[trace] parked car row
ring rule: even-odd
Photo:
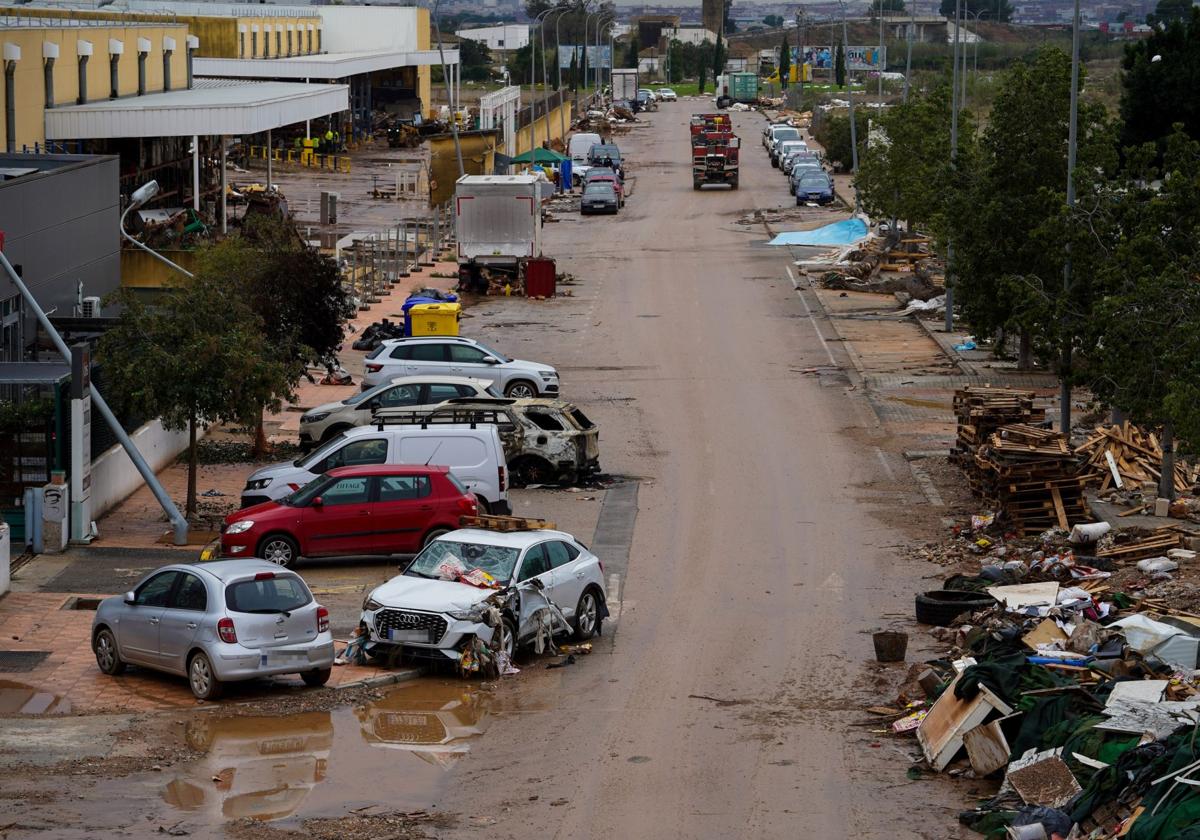
[[[599,141],[598,135],[586,135],[598,140],[589,146],[586,166],[578,179],[582,189],[580,210],[582,215],[601,213],[617,214],[625,204],[624,185],[625,171],[621,153],[617,144]]]
[[[509,463],[522,481],[574,479],[598,469],[598,428],[577,407],[556,398],[559,376],[551,366],[513,360],[471,339],[450,337],[386,340],[368,359],[369,380],[360,394],[307,411],[300,425],[307,441],[317,447],[300,459],[254,471],[243,490],[243,508],[225,518],[218,548],[202,554],[202,562],[171,565],[151,572],[128,593],[103,600],[92,624],[92,647],[99,669],[114,676],[132,664],[186,677],[197,698],[216,699],[226,683],[279,674],[298,673],[310,687],[328,682],[335,655],[329,614],[293,567],[301,558],[409,555],[400,574],[368,593],[358,619],[367,654],[390,662],[399,653],[457,662],[464,674],[477,667],[481,649],[502,662],[550,622],[552,634],[585,640],[598,632],[608,609],[601,561],[569,533],[523,525],[519,531],[489,529],[480,514],[509,514]]]
[[[789,191],[795,198],[798,207],[812,202],[823,206],[835,200],[832,179],[824,167],[819,153],[809,148],[807,142],[802,138],[800,130],[789,122],[767,123],[763,133],[763,144],[769,155],[773,167],[779,168],[788,179]]]

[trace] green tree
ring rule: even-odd
[[[720,34],[718,34],[716,44],[713,52],[712,65],[712,73],[714,80],[723,73],[725,61],[725,49]]]
[[[910,229],[917,228],[944,231],[944,199],[952,188],[953,176],[948,157],[950,142],[950,94],[948,85],[943,84],[923,94],[913,94],[908,100],[883,111],[877,117],[877,128],[860,155],[860,167],[855,182],[865,209],[872,217],[904,220]],[[960,157],[969,156],[973,128],[968,114],[960,114]]]
[[[684,46],[679,40],[672,40],[669,49],[669,74],[668,79],[670,83],[677,84],[683,81],[684,77]]]
[[[225,422],[253,425],[265,404],[276,410],[290,394],[291,364],[280,358],[266,333],[264,325],[237,287],[215,279],[210,270],[211,253],[202,254],[196,277],[167,289],[151,307],[126,287],[115,295],[123,310],[117,324],[103,335],[96,354],[104,369],[105,382],[119,406],[144,416],[158,416],[168,429],[187,429],[189,434],[187,489],[184,515],[193,517],[197,509],[196,479],[197,475],[196,439],[198,426]]]
[[[779,71],[780,84],[782,89],[786,89],[789,83],[791,66],[791,49],[789,43],[788,34],[785,32],[783,36],[780,52]]]
[[[896,13],[905,11],[905,5],[904,0],[872,0],[870,8],[872,16],[878,16],[881,11],[885,13]]]
[[[835,64],[835,79],[837,87],[845,87],[847,80],[846,56],[843,44],[838,43],[836,47],[834,60]]]
[[[1075,221],[1065,215],[1066,149],[1070,83],[1070,57],[1055,47],[1042,47],[1031,62],[1016,62],[999,85],[988,126],[979,142],[977,158],[960,161],[946,215],[955,251],[952,269],[957,298],[976,334],[989,335],[1015,330],[1021,335],[1021,363],[1028,364],[1033,353],[1047,360],[1058,359],[1074,341],[1088,310],[1087,253],[1081,249],[1074,254],[1079,261],[1068,288],[1064,281],[1065,244],[1074,234]],[[1079,108],[1079,152],[1077,173],[1088,172],[1089,178],[1075,178],[1082,188],[1116,170],[1115,135],[1101,105],[1084,101]]]
[[[491,72],[492,57],[489,49],[485,43],[467,38],[462,38],[459,43],[460,59],[463,79],[473,81],[485,81],[490,78]]]
[[[546,56],[540,48],[540,41],[535,47],[535,43],[532,39],[530,44],[512,51],[508,54],[507,65],[513,84],[529,84],[531,72],[531,61],[535,63],[533,71],[535,75],[535,83],[540,83],[543,77],[543,67],[547,65]]]
[[[814,136],[824,149],[827,160],[841,171],[849,171],[853,161],[849,117],[848,112],[827,115],[814,129]],[[858,143],[860,162],[865,152],[868,134],[869,116],[860,109],[855,114],[856,136]]]
[[[723,11],[723,30],[726,35],[734,33],[738,31],[737,27],[732,18],[732,12],[733,0],[724,0]],[[719,35],[723,33],[716,33]]]
[[[1147,22],[1151,25],[1168,23],[1174,21],[1186,21],[1192,16],[1193,3],[1189,0],[1158,0],[1154,12],[1147,16]]]
[[[764,17],[763,22],[769,27],[777,28],[783,26],[784,20],[782,16],[770,14]]]
[[[1120,115],[1123,123],[1121,141],[1124,146],[1135,146],[1149,141],[1161,144],[1170,133],[1174,123],[1181,123],[1189,136],[1200,140],[1200,102],[1195,95],[1194,70],[1200,66],[1200,8],[1193,8],[1185,21],[1175,20],[1151,33],[1149,37],[1127,46],[1122,61]]]
[[[705,92],[706,84],[706,79],[707,63],[700,63],[698,70],[698,93],[702,94]]]
[[[636,30],[632,35],[629,42],[622,66],[629,68],[637,68],[639,64],[639,56],[641,49],[640,41]]]

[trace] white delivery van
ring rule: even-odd
[[[590,167],[588,161],[591,148],[604,142],[600,134],[592,132],[582,132],[571,135],[568,141],[567,152],[572,161],[572,180],[577,184],[582,182],[582,178]]]
[[[492,514],[511,514],[507,491],[509,479],[501,438],[494,424],[441,425],[430,428],[408,425],[378,424],[353,428],[331,439],[312,453],[294,461],[267,466],[250,474],[240,498],[243,507],[284,498],[325,472],[339,467],[375,464],[424,464],[444,466],[479,499],[481,508]]]

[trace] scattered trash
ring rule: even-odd
[[[897,631],[881,631],[873,634],[873,642],[877,661],[883,662],[893,662],[904,661],[909,634]]]

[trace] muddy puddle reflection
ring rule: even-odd
[[[460,680],[423,680],[392,689],[383,699],[361,706],[283,716],[227,717],[197,715],[188,720],[184,734],[189,746],[205,753],[201,759],[177,772],[162,790],[162,800],[173,809],[210,824],[241,818],[276,820],[345,812],[348,808],[380,802],[397,809],[427,807],[448,781],[446,772],[471,750],[471,742],[487,730],[491,692]]]
[[[69,714],[72,710],[70,703],[61,697],[22,683],[6,680],[0,680],[0,714],[5,715],[21,714],[28,715]]]

